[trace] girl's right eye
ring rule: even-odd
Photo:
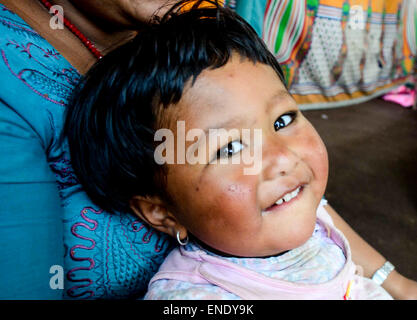
[[[228,158],[241,151],[244,147],[244,146],[241,141],[233,141],[229,143],[228,142],[227,146],[220,148],[217,152],[217,159],[222,158]]]

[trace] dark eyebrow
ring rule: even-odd
[[[284,98],[286,99],[288,98],[292,98],[291,94],[285,89],[282,89],[275,93],[269,100],[267,104],[266,113],[269,113],[270,109],[273,108],[276,103]]]

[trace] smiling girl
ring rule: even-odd
[[[150,283],[146,299],[391,299],[391,295],[375,282],[361,274],[361,269],[353,262],[349,242],[331,219],[331,211],[323,199],[328,177],[328,160],[325,146],[316,131],[302,114],[284,85],[282,72],[277,62],[250,26],[230,10],[217,7],[182,12],[176,6],[159,22],[145,30],[132,41],[103,58],[83,81],[68,111],[66,126],[74,167],[87,192],[96,203],[107,210],[131,210],[150,225],[176,238],[180,246],[172,251]],[[207,142],[203,160],[196,163],[171,163],[160,165],[153,160],[156,147],[154,133],[161,128],[169,130],[178,139],[177,124],[181,120],[185,125],[185,132],[197,128],[205,132],[224,130],[219,135],[224,142],[220,147]],[[247,155],[253,149],[261,154],[261,170],[247,175],[244,169],[252,164],[232,160]],[[260,143],[240,134],[244,130],[260,130],[263,136]],[[182,143],[186,149],[194,142],[173,140],[175,144]],[[415,291],[415,283],[410,280],[409,284]],[[364,243],[353,236],[354,243]],[[210,133],[202,138],[209,141]]]

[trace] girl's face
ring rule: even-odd
[[[316,210],[325,190],[328,174],[328,161],[326,149],[319,135],[299,110],[277,75],[271,67],[234,56],[223,68],[204,71],[192,86],[187,87],[179,104],[167,109],[163,116],[177,139],[177,121],[185,121],[185,132],[194,128],[206,129],[225,128],[229,136],[231,129],[237,129],[220,149],[207,142],[206,160],[199,164],[167,164],[167,192],[173,201],[169,209],[185,229],[207,245],[219,251],[236,256],[264,256],[273,255],[302,245],[312,234],[316,219]],[[242,157],[247,153],[255,151],[249,149],[253,140],[241,137],[242,129],[250,129],[253,138],[254,129],[262,129],[262,144],[254,147],[262,154],[261,169],[255,174],[245,174],[244,169],[250,167],[242,161],[238,164],[232,163],[233,157]],[[231,156],[228,164],[215,163],[216,156],[225,157]],[[188,140],[185,144],[186,149],[196,142]],[[286,195],[288,201],[275,203]],[[292,192],[295,197],[288,199]]]

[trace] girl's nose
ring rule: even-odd
[[[268,143],[264,146],[262,162],[263,164],[263,176],[264,180],[270,180],[274,179],[279,176],[285,176],[292,173],[300,161],[300,158],[291,146],[289,139],[281,138],[278,141],[276,137],[273,142]]]

